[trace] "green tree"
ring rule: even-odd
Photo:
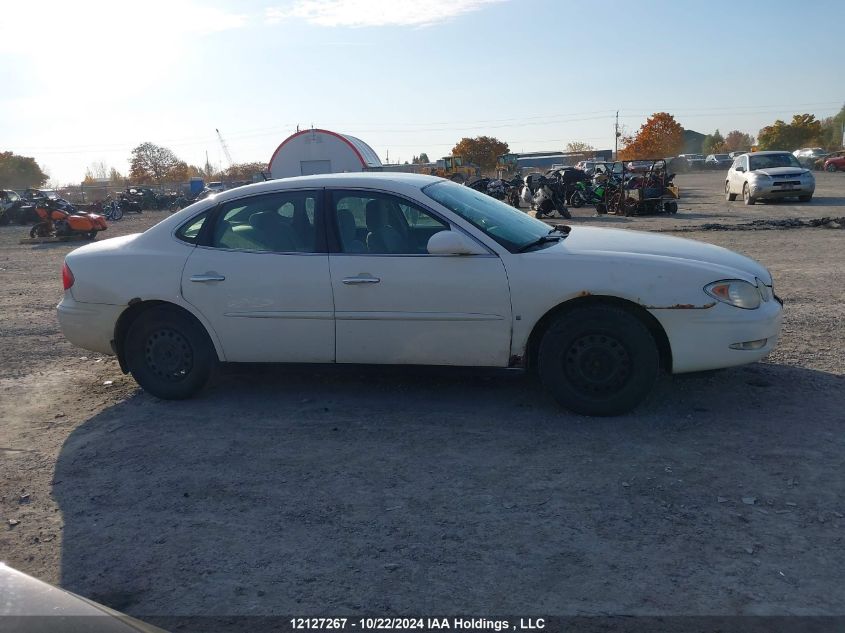
[[[835,150],[843,147],[843,134],[845,123],[845,105],[838,113],[832,117],[827,117],[821,121],[821,131],[819,137],[819,144],[823,147],[829,150]]]
[[[725,136],[724,151],[730,152],[735,151],[749,151],[754,144],[754,137],[738,130],[733,130]]]
[[[509,148],[507,143],[493,137],[485,136],[480,136],[473,138],[463,137],[453,148],[451,154],[454,156],[460,156],[464,158],[465,163],[473,163],[479,166],[484,170],[493,170],[496,166],[497,157],[502,154],[507,153]]]
[[[811,114],[799,114],[793,116],[792,121],[788,124],[781,120],[776,120],[772,125],[762,128],[758,135],[758,145],[761,150],[787,150],[791,151],[814,142],[818,143],[822,132],[822,124]]]
[[[417,158],[416,163],[422,164],[426,164],[430,162],[430,160],[427,154],[428,153],[422,152]]]
[[[41,187],[46,183],[49,177],[36,162],[34,158],[17,155],[12,152],[0,152],[0,188],[23,189],[30,187]]]
[[[145,142],[132,149],[130,160],[130,172],[129,176],[131,181],[138,184],[160,183],[170,177],[170,172],[174,170],[180,170],[182,163],[170,149],[156,145],[150,142]]]
[[[711,135],[706,135],[702,143],[702,152],[705,154],[711,154],[725,152],[725,140],[718,129]]]

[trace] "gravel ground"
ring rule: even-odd
[[[120,373],[114,360],[73,348],[61,338],[53,310],[61,295],[59,268],[71,245],[19,246],[22,227],[0,227],[0,558],[28,573],[137,616],[325,614],[461,614],[580,615],[609,614],[843,614],[845,601],[845,436],[843,315],[845,311],[845,231],[820,228],[741,231],[696,230],[706,223],[736,224],[761,219],[837,217],[845,215],[845,174],[820,174],[812,205],[725,203],[721,173],[678,176],[684,197],[677,217],[595,218],[588,209],[575,210],[573,222],[672,232],[735,249],[768,265],[786,305],[783,341],[765,362],[723,371],[663,378],[649,401],[628,417],[593,420],[561,412],[530,376],[510,372],[346,367],[233,367],[200,399],[184,402],[157,402]],[[110,236],[142,230],[162,216],[148,211],[111,225]]]

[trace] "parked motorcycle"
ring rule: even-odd
[[[118,220],[122,219],[124,213],[123,210],[118,202],[110,197],[109,197],[102,203],[101,213],[109,220],[119,221]]]
[[[555,177],[540,176],[533,179],[532,180],[537,182],[538,187],[533,199],[533,203],[536,208],[536,218],[550,217],[555,211],[562,217],[567,219],[572,217],[566,206],[565,199],[565,185],[559,178]]]
[[[41,237],[66,236],[83,234],[95,240],[97,233],[107,229],[105,218],[101,215],[93,213],[83,213],[70,210],[55,199],[43,199],[36,204],[36,212],[40,221],[31,228],[30,238]]]
[[[486,194],[498,200],[505,202],[514,207],[519,208],[519,186],[523,183],[518,176],[511,180],[498,179],[483,177],[467,185],[471,188]]]
[[[118,203],[124,212],[134,212],[139,214],[142,213],[143,204],[142,203],[144,197],[124,192],[119,194],[118,199]]]

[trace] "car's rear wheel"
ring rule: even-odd
[[[743,200],[745,205],[755,205],[756,199],[752,196],[751,196],[749,187],[746,182],[743,186]]]
[[[205,386],[217,363],[217,357],[210,340],[201,325],[188,315],[175,308],[164,306],[156,306],[142,313],[130,326],[125,339],[125,360],[130,373],[144,390],[157,397],[164,399],[183,399],[193,396]]]
[[[833,163],[829,163],[826,168],[826,171],[832,173],[837,171],[837,165]]]
[[[725,196],[727,201],[735,201],[737,196],[737,194],[731,193],[730,190],[730,185],[728,181],[726,181],[725,188]]]
[[[649,394],[657,378],[659,367],[659,356],[656,342],[647,328],[636,316],[621,308],[610,305],[595,305],[576,309],[560,317],[545,333],[539,346],[538,367],[542,382],[562,406],[580,414],[595,416],[611,416],[628,412],[636,406]]]

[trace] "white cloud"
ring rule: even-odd
[[[289,20],[298,19],[315,25],[331,27],[366,27],[394,25],[423,27],[442,22],[505,0],[298,0],[284,7],[273,7],[265,10],[265,20],[269,25]]]

